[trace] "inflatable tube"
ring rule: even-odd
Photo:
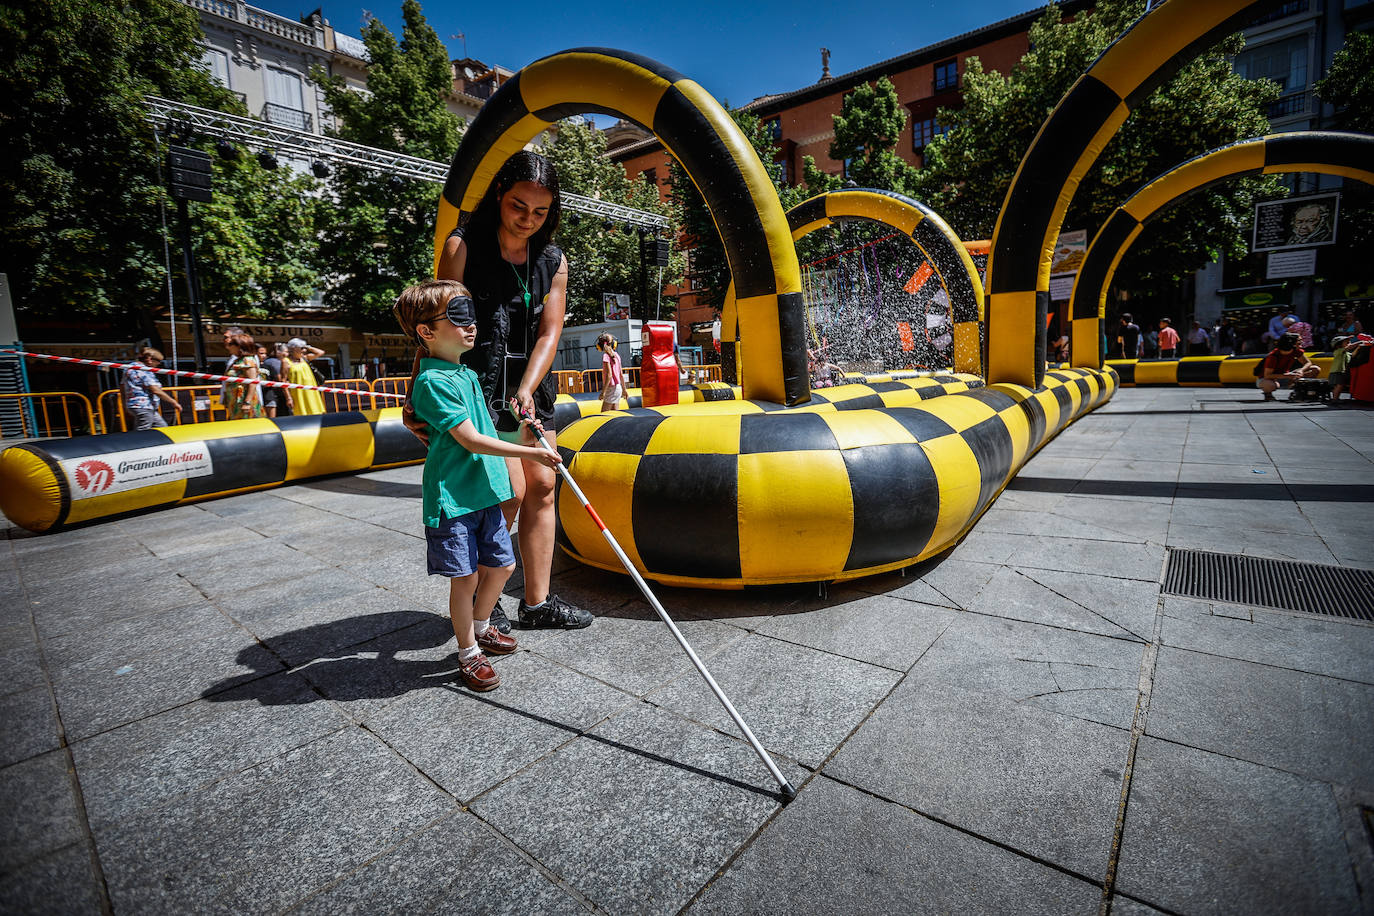
[[[1118,374],[1121,386],[1238,387],[1255,388],[1255,368],[1264,356],[1247,355],[1243,356],[1224,356],[1190,357],[1174,360],[1107,360],[1107,366]],[[1320,378],[1327,378],[1332,356],[1328,353],[1309,353],[1308,358],[1321,369]]]
[[[681,165],[701,193],[723,241],[732,276],[739,287],[739,320],[753,368],[745,386],[748,397],[792,405],[806,402],[808,394],[802,288],[795,250],[772,182],[747,139],[717,101],[694,81],[652,59],[627,52],[602,48],[579,48],[544,57],[519,71],[486,102],[465,133],[455,156],[441,197],[434,239],[436,268],[444,242],[463,217],[475,209],[501,165],[559,118],[591,112],[626,118],[652,131]]]
[[[1237,176],[1299,172],[1334,174],[1374,185],[1374,136],[1356,133],[1305,131],[1266,136],[1227,145],[1200,155],[1151,181],[1114,211],[1092,241],[1072,288],[1072,363],[1077,366],[1094,367],[1099,366],[1101,321],[1105,319],[1108,288],[1121,260],[1143,230],[1144,224],[1192,193]]]
[[[860,406],[894,406],[982,387],[984,382],[979,375],[903,372],[866,377],[863,381],[812,391],[812,404],[849,404],[848,410]],[[558,432],[580,419],[601,414],[601,395],[596,392],[559,395],[555,402],[554,429]],[[679,405],[743,400],[742,389],[719,381],[679,387]],[[619,404],[619,410],[643,408],[640,388],[627,389]],[[760,411],[776,409],[776,405],[766,402],[756,402]]]
[[[747,400],[616,411],[578,421],[559,434],[558,444],[570,471],[636,566],[649,578],[668,584],[727,589],[755,585],[852,579],[903,567],[951,547],[973,524],[1026,459],[1072,420],[1106,401],[1114,393],[1118,378],[1110,371],[1072,369],[1048,373],[1042,390],[1002,384],[922,401],[917,389],[905,387],[792,409]],[[578,561],[616,572],[622,567],[579,502],[559,485],[560,546]]]
[[[984,292],[981,278],[967,248],[943,219],[921,202],[895,192],[871,189],[845,189],[818,195],[792,208],[785,214],[794,242],[815,231],[845,220],[864,219],[897,230],[912,240],[932,267],[939,282],[949,296],[954,328],[954,372],[981,374],[980,325]],[[734,353],[733,342],[736,336],[736,308],[733,280],[723,300],[721,325],[722,363],[728,377],[747,377],[746,361]]]
[[[1208,0],[1165,0],[1143,15],[1095,61],[1064,96],[1041,128],[1018,167],[996,222],[988,266],[987,361],[989,381],[1038,386],[1044,374],[1050,264],[1062,221],[1079,182],[1132,109],[1194,57],[1231,32],[1238,31],[1268,7],[1277,6],[1276,0]]]
[[[12,522],[33,532],[47,532],[94,520],[273,487],[289,481],[340,473],[371,470],[423,461],[426,449],[402,424],[400,407],[378,410],[268,419],[253,419],[192,424],[141,431],[27,443],[0,451],[0,507]]]

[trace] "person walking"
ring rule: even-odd
[[[1188,336],[1188,356],[1206,356],[1211,355],[1211,339],[1207,331],[1197,320],[1192,320]]]
[[[158,400],[168,403],[179,414],[182,409],[180,403],[165,392],[159,383],[157,376],[146,368],[131,368],[126,370],[120,385],[123,403],[134,430],[143,430],[167,426],[159,410]],[[140,351],[137,362],[147,367],[158,367],[163,360],[163,354],[154,348],[146,347]]]
[[[1170,318],[1165,317],[1159,320],[1158,345],[1160,359],[1175,359],[1179,342],[1179,335],[1172,327]]]
[[[1140,354],[1140,342],[1141,334],[1139,326],[1135,324],[1131,313],[1123,313],[1120,317],[1117,338],[1120,348],[1121,359],[1137,359]]]
[[[541,421],[550,445],[557,449],[553,423],[556,382],[550,371],[563,328],[566,308],[568,268],[563,252],[551,242],[562,214],[557,174],[549,159],[524,149],[504,162],[468,220],[449,235],[442,250],[437,271],[438,278],[460,281],[470,289],[476,306],[477,335],[474,349],[463,356],[463,363],[476,371],[499,437],[531,447],[537,442],[529,427],[519,423],[510,406]],[[525,593],[517,608],[517,623],[523,628],[582,628],[593,622],[592,614],[565,601],[550,590],[557,518],[554,469],[534,459],[506,458],[513,496],[501,506],[509,528],[519,519],[518,532]],[[491,619],[501,632],[508,633],[512,625],[498,606]],[[413,410],[407,408],[406,425],[425,438],[416,428]]]
[[[310,362],[324,354],[324,350],[308,345],[303,338],[293,338],[287,342],[286,381],[297,384],[315,386],[319,384],[312,368]],[[312,387],[307,389],[291,389],[294,415],[316,415],[325,413],[323,398],[320,392]]]

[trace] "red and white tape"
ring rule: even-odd
[[[213,381],[228,381],[240,384],[255,384],[280,388],[312,390],[361,397],[372,397],[404,401],[407,395],[364,390],[302,384],[213,374],[151,367],[140,362],[126,363],[42,354],[8,348],[0,348],[0,353],[98,367],[149,371],[157,374]]]

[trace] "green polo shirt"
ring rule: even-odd
[[[417,417],[428,425],[430,443],[423,473],[423,505],[424,525],[438,528],[441,519],[451,519],[499,504],[513,496],[504,459],[497,456],[472,454],[456,441],[450,432],[466,420],[471,420],[477,432],[495,438],[496,432],[488,412],[476,374],[468,367],[435,358],[424,358],[411,393],[411,398]]]

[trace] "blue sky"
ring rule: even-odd
[[[425,15],[454,58],[463,56],[463,41],[452,36],[465,33],[467,56],[515,70],[542,56],[572,47],[592,45],[622,48],[658,59],[700,83],[717,98],[737,106],[763,94],[795,90],[815,82],[821,75],[820,47],[831,49],[831,73],[836,76],[1042,6],[1030,0],[918,0],[902,4],[872,0],[847,0],[818,7],[779,0],[747,0],[646,4],[626,10],[625,4],[548,2],[453,3],[432,1],[424,4]],[[400,0],[323,0],[323,13],[335,29],[358,36],[367,10],[395,32],[401,32]],[[295,19],[315,8],[281,0],[252,0],[253,5]]]

